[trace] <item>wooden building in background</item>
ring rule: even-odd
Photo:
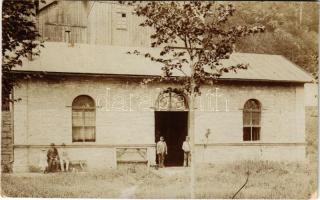
[[[70,39],[70,42],[75,43],[82,43],[102,45],[129,46],[150,46],[150,39],[151,29],[138,26],[143,21],[139,17],[132,14],[132,8],[115,2],[99,1],[49,1],[46,5],[41,5],[39,9],[38,20],[39,31],[44,41],[64,42]]]

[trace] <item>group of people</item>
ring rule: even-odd
[[[50,148],[48,149],[46,157],[47,157],[47,165],[45,168],[45,172],[56,172],[61,170],[62,171],[69,171],[69,165],[70,161],[68,153],[66,149],[66,144],[62,143],[61,147],[58,151],[54,143],[51,143]],[[160,136],[160,140],[157,142],[156,147],[156,152],[157,154],[159,167],[164,167],[164,163],[165,157],[168,154],[167,147],[166,143],[163,136]],[[182,149],[184,152],[184,159],[183,166],[185,167],[189,167],[191,163],[191,154],[190,139],[188,135],[182,145]]]
[[[156,147],[156,155],[157,153],[159,168],[164,167],[164,163],[165,157],[168,153],[167,148],[167,146],[163,136],[160,136],[160,140],[157,142]],[[189,167],[191,163],[191,151],[190,142],[190,138],[188,135],[182,145],[182,149],[184,152],[184,159],[183,166],[185,167]]]
[[[63,171],[69,171],[69,161],[70,161],[67,150],[66,151],[66,146],[63,142],[62,147],[58,152],[57,148],[56,148],[54,143],[51,143],[50,147],[47,152],[47,166],[45,170],[45,172],[56,172],[60,170]],[[64,166],[65,164],[65,168]]]

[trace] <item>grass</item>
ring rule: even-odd
[[[100,196],[101,197],[115,197],[119,194],[119,190],[116,188],[129,186],[131,180],[125,178],[125,171],[108,170],[103,172],[83,173],[60,173],[39,175],[35,173],[26,175],[20,174],[2,174],[2,194],[6,196],[15,197],[57,197],[61,198],[65,197],[76,198],[87,197],[87,198]]]
[[[162,170],[178,170],[176,169],[172,169],[166,168],[168,169],[159,169],[158,173],[152,172],[156,175],[151,178],[147,178],[142,181],[137,190],[135,197],[138,198],[190,198],[190,185],[189,187],[190,180],[189,169],[185,168],[181,168],[176,172],[170,175],[163,174]]]
[[[318,111],[317,107],[313,107],[309,106],[311,107],[306,107],[306,117],[305,115],[306,121],[306,137],[307,147],[306,149],[308,157],[311,163],[312,162],[316,162],[318,158],[318,134],[317,136],[318,130]]]
[[[127,189],[134,186],[139,186],[135,192],[134,197],[141,198],[149,196],[150,197],[160,197],[164,196],[169,197],[186,197],[188,196],[179,193],[184,190],[184,184],[175,184],[174,181],[182,182],[181,181],[189,178],[184,173],[177,177],[175,175],[168,179],[158,174],[158,171],[142,166],[123,166],[116,169],[111,169],[103,171],[99,171],[83,173],[59,173],[43,174],[39,173],[17,174],[2,174],[1,186],[2,188],[2,195],[10,197],[47,197],[51,198],[55,197],[64,198],[116,198],[121,197],[123,192]],[[178,190],[178,195],[174,194]],[[161,189],[157,186],[162,185]],[[170,185],[166,186],[168,182]],[[171,192],[167,193],[169,189]]]
[[[238,194],[236,198],[272,199],[276,198],[293,199],[308,199],[316,190],[316,167],[307,164],[295,163],[264,162],[262,161],[256,162],[248,161],[244,161],[239,163],[202,166],[198,168],[196,187],[196,198],[231,198],[245,182],[247,176],[246,171],[250,172],[248,183]]]
[[[131,186],[144,175],[145,170],[128,167],[122,167],[116,170],[112,169],[102,171],[98,171],[86,173],[63,173],[41,174],[37,173],[25,174],[2,174],[2,195],[13,197],[58,197],[62,198],[66,197],[73,198],[115,198],[119,196],[122,190]]]
[[[141,166],[131,167],[124,166],[118,169],[112,169],[98,172],[78,173],[32,174],[2,174],[2,194],[6,196],[15,197],[58,197],[62,198],[66,197],[73,198],[116,198],[121,197],[123,192],[130,187],[135,187],[132,194],[128,194],[128,198],[190,198],[190,178],[188,169],[181,168],[175,173],[168,175],[163,172],[171,170],[170,168],[156,170]],[[236,191],[242,186],[246,178],[246,172],[250,168],[250,174],[248,184],[239,193],[235,198],[264,198],[271,199],[275,198],[296,199],[307,199],[316,189],[316,166],[311,166],[307,164],[296,163],[256,162],[249,161],[237,163],[197,166],[195,189],[197,198],[231,198]]]

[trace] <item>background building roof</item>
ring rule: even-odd
[[[159,55],[160,50],[155,48],[143,48],[116,46],[77,44],[73,47],[69,47],[67,43],[45,42],[45,48],[41,48],[41,52],[39,57],[35,57],[32,61],[24,60],[21,68],[15,68],[16,71],[29,71],[67,73],[99,74],[122,75],[134,75],[157,76],[163,73],[161,69],[162,65],[151,61],[141,56],[127,54],[128,51],[133,51],[136,49],[143,53],[149,52],[154,56]],[[249,64],[248,70],[238,70],[238,73],[232,72],[226,73],[222,75],[221,79],[240,80],[278,81],[291,82],[310,82],[314,79],[308,73],[282,56],[278,55],[257,54],[247,53],[233,53],[229,59],[222,61],[225,66],[233,65],[242,63]],[[173,76],[182,76],[182,73],[177,70],[173,72]]]
[[[39,10],[41,10],[46,7],[52,4],[57,2],[57,0],[45,0],[45,2],[39,1]]]

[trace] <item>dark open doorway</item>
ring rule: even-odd
[[[165,159],[165,166],[183,166],[183,154],[182,145],[184,140],[187,135],[188,129],[188,112],[182,111],[173,112],[163,111],[155,111],[155,142],[159,141],[160,136],[163,136],[167,144],[168,150],[168,154]]]

